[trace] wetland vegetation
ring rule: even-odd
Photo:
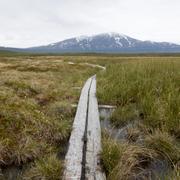
[[[88,77],[97,73],[97,94],[99,104],[104,104],[113,105],[117,107],[110,117],[110,121],[111,125],[118,129],[125,128],[127,132],[124,140],[113,139],[106,131],[103,131],[102,140],[103,147],[101,157],[104,168],[108,179],[112,180],[139,179],[145,179],[149,178],[160,179],[178,179],[180,170],[180,161],[180,88],[180,60],[179,55],[172,56],[158,55],[154,56],[150,55],[85,55],[59,55],[55,56],[49,55],[44,55],[6,54],[4,51],[0,58],[0,179],[9,179],[6,170],[12,166],[19,167],[20,171],[16,179],[50,179],[55,180],[60,179],[63,171],[63,162],[68,140],[71,130],[72,124],[76,109],[72,105],[78,103],[81,88]],[[106,67],[106,72],[97,67],[88,66],[84,63],[98,64]],[[154,169],[163,167],[166,171],[163,175]]]
[[[103,145],[102,160],[109,179],[115,180],[134,179],[138,178],[143,179],[178,179],[179,175],[180,149],[180,96],[180,58],[175,58],[170,60],[166,57],[160,58],[145,59],[141,58],[129,61],[124,61],[120,63],[110,64],[107,68],[105,72],[101,72],[98,77],[98,97],[100,102],[104,104],[109,104],[117,106],[117,107],[110,117],[110,121],[113,126],[120,129],[126,127],[126,135],[125,142],[120,140],[113,140],[110,136],[108,142],[106,135],[103,141]],[[163,163],[167,163],[169,168],[165,169],[168,170],[162,174],[158,174],[152,170],[152,164],[157,163],[156,161]]]

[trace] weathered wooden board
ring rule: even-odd
[[[92,80],[92,81],[89,93],[89,98],[88,113],[87,132],[87,136],[86,155],[85,176],[87,180],[102,180],[106,179],[104,174],[103,174],[100,166],[100,162],[101,142],[101,130],[99,117],[98,104],[96,96],[96,76],[94,76]]]
[[[65,168],[64,175],[63,179],[67,180],[71,180],[71,179],[75,180],[79,180],[81,179],[82,167],[83,151],[84,141],[83,137],[84,138],[86,123],[87,114],[88,102],[89,91],[91,84],[92,78],[89,78],[85,84],[82,90],[77,109],[73,125],[73,127],[69,142],[69,146],[68,151],[65,158]]]
[[[83,179],[92,180],[105,180],[106,178],[100,167],[100,162],[101,140],[101,130],[99,116],[98,105],[96,95],[96,76],[92,76],[94,77],[89,78],[82,89],[81,94],[77,108],[77,110],[73,125],[73,128],[69,142],[69,146],[68,151],[65,158],[65,169],[63,179],[66,180],[85,180]]]
[[[96,68],[96,67],[102,69],[102,70],[106,70],[106,67],[96,64],[86,63],[80,63],[81,65],[85,65]]]

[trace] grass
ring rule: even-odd
[[[105,170],[108,175],[110,174],[117,165],[119,161],[119,160],[122,155],[124,148],[125,147],[121,147],[121,145],[116,142],[111,140],[112,139],[105,140],[105,139],[101,142],[103,142],[103,150],[101,156],[103,165],[104,165]]]
[[[75,114],[75,110],[70,104],[77,104],[79,97],[81,88],[88,77],[96,73],[99,69],[80,65],[77,64],[71,65],[64,61],[62,57],[36,56],[13,56],[15,57],[2,56],[0,59],[0,138],[0,167],[7,167],[12,165],[21,166],[34,162],[33,167],[26,174],[38,176],[38,179],[58,179],[63,168],[63,160],[61,163],[56,156],[51,156],[51,154],[56,152],[55,149],[63,149],[70,135],[73,119]],[[59,170],[58,168],[59,164],[62,165]],[[53,165],[57,167],[57,169],[53,169]],[[73,87],[81,87],[77,89]]]
[[[172,176],[175,180],[178,174],[180,155],[180,144],[179,140],[180,134],[180,83],[179,79],[180,75],[180,58],[170,59],[166,57],[162,58],[153,57],[155,58],[137,58],[136,56],[134,60],[130,59],[126,61],[122,58],[122,61],[107,65],[107,70],[99,73],[98,78],[98,92],[97,92],[100,103],[113,105],[117,106],[110,119],[111,123],[118,128],[125,127],[129,124],[134,124],[132,129],[127,128],[127,138],[125,144],[111,140],[103,143],[103,148],[102,157],[104,166],[109,179],[134,179],[142,175],[141,179],[147,179],[143,175],[146,168],[147,164],[139,165],[139,156],[144,158],[148,157],[148,163],[154,159],[160,160],[165,159],[170,164],[169,169],[173,168],[172,173],[166,174],[167,179]],[[122,152],[121,151],[126,145],[128,142],[128,148]],[[156,179],[161,179],[158,174]],[[149,178],[153,178],[151,174]],[[126,156],[123,156],[125,152]]]
[[[176,60],[177,61],[134,61],[130,63],[125,63],[113,65],[109,66],[106,72],[101,73],[99,83],[98,94],[99,98],[102,103],[108,103],[119,106],[112,117],[112,121],[113,121],[118,125],[132,119],[132,115],[135,119],[138,112],[138,118],[143,119],[143,123],[152,128],[166,128],[170,132],[176,135],[180,134],[179,119],[180,98],[179,89],[180,85],[179,80],[180,75],[179,71],[180,65],[180,61]],[[118,118],[116,114],[120,114]]]
[[[114,125],[118,127],[126,125],[126,124],[132,122],[130,121],[136,120],[138,115],[134,106],[134,104],[130,105],[126,106],[126,105],[122,107],[118,106],[114,112],[111,117],[111,121]]]
[[[168,175],[165,177],[165,180],[173,179],[174,180],[178,180],[180,176],[180,167],[176,166],[175,166],[173,171]],[[159,177],[159,179],[160,179],[160,178]],[[163,180],[163,179],[162,178],[162,180]]]
[[[81,88],[88,77],[98,72],[98,92],[97,92],[99,104],[109,104],[118,106],[111,118],[111,122],[117,127],[124,127],[129,123],[133,123],[137,124],[134,129],[128,129],[127,143],[119,143],[107,137],[103,141],[102,160],[108,179],[128,179],[138,177],[143,178],[147,167],[156,159],[167,159],[173,168],[171,173],[167,175],[167,179],[172,179],[178,177],[179,167],[179,111],[180,103],[179,86],[180,88],[179,79],[180,59],[178,55],[169,55],[165,57],[160,55],[154,57],[151,55],[98,55],[94,54],[51,56],[53,55],[31,55],[6,52],[0,55],[0,160],[0,178],[3,177],[3,170],[1,173],[1,167],[7,167],[11,165],[21,166],[29,165],[22,175],[21,179],[60,179],[63,171],[63,156],[61,159],[57,156],[66,144],[71,131],[72,123],[75,114],[75,110],[70,104],[77,104],[79,97]],[[84,63],[97,64],[108,67],[106,71],[88,66]],[[139,136],[141,136],[142,140],[139,144]],[[67,62],[74,62],[74,64]]]
[[[166,132],[156,131],[151,134],[147,136],[146,135],[145,142],[146,146],[154,150],[158,153],[166,158],[171,161],[172,161],[172,164],[177,164],[180,159],[180,154],[179,143],[176,143],[175,139]]]
[[[52,154],[47,157],[39,160],[36,160],[35,162],[29,170],[24,173],[23,180],[39,179],[54,180],[60,180],[62,179],[63,171],[63,163],[57,158],[55,154]]]
[[[179,175],[179,164],[178,166],[179,158],[179,150],[177,146],[170,136],[166,134],[159,134],[159,132],[156,132],[155,135],[147,136],[144,144],[137,144],[131,141],[129,142],[120,142],[112,139],[106,135],[103,134],[102,145],[103,150],[101,154],[102,163],[107,176],[107,179],[111,180],[115,180],[144,179],[159,179],[157,180],[164,179],[178,179]],[[163,174],[158,173],[152,169],[152,163],[160,161],[164,158],[171,163],[171,168],[166,172],[162,175]]]
[[[154,159],[158,155],[156,155],[155,151],[152,150],[142,146],[139,146],[127,143],[120,143],[115,141],[111,139],[104,138],[103,141],[103,150],[101,155],[103,164],[107,175],[107,179],[119,180],[132,179],[139,178],[143,179],[146,177],[150,178],[150,176],[146,174],[145,169]]]
[[[144,147],[141,147],[133,145],[128,145],[130,146],[125,148],[127,148],[122,155],[122,156],[117,165],[110,174],[109,177],[109,179],[119,180],[136,178],[140,178],[144,179],[151,176],[149,176],[147,175],[145,171],[145,167],[149,165],[153,159],[155,155],[154,156],[153,151],[151,151],[148,149]]]

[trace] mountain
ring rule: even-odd
[[[29,48],[26,50],[33,52],[38,52],[59,53],[69,53],[67,52],[76,53],[83,53],[87,52],[92,53],[90,52],[99,53],[162,53],[160,52],[167,53],[180,52],[180,45],[175,44],[166,42],[160,42],[144,41],[138,40],[122,34],[114,33],[103,33],[105,34],[100,34],[92,36],[83,36],[69,39],[55,43],[47,45],[48,46],[42,46]]]
[[[34,47],[23,49],[9,48],[6,50],[17,51],[25,52],[42,53],[173,53],[180,52],[180,45],[175,44],[166,42],[160,42],[144,41],[138,40],[128,36],[122,34],[114,33],[103,33],[105,34],[100,34],[92,36],[83,36],[74,38],[66,39],[66,40],[51,44],[43,46]]]
[[[4,51],[13,52],[21,52],[26,50],[24,49],[18,48],[4,47],[0,46],[0,52]]]

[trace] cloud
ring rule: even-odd
[[[180,13],[179,9],[180,5],[180,0],[153,0],[149,1],[139,0],[93,0],[90,1],[86,0],[0,0],[0,21],[1,25],[0,32],[0,45],[4,46],[25,47],[41,45],[59,41],[70,37],[89,34],[94,34],[98,33],[112,31],[126,34],[130,36],[144,40],[148,39],[156,41],[161,41],[180,42]]]

